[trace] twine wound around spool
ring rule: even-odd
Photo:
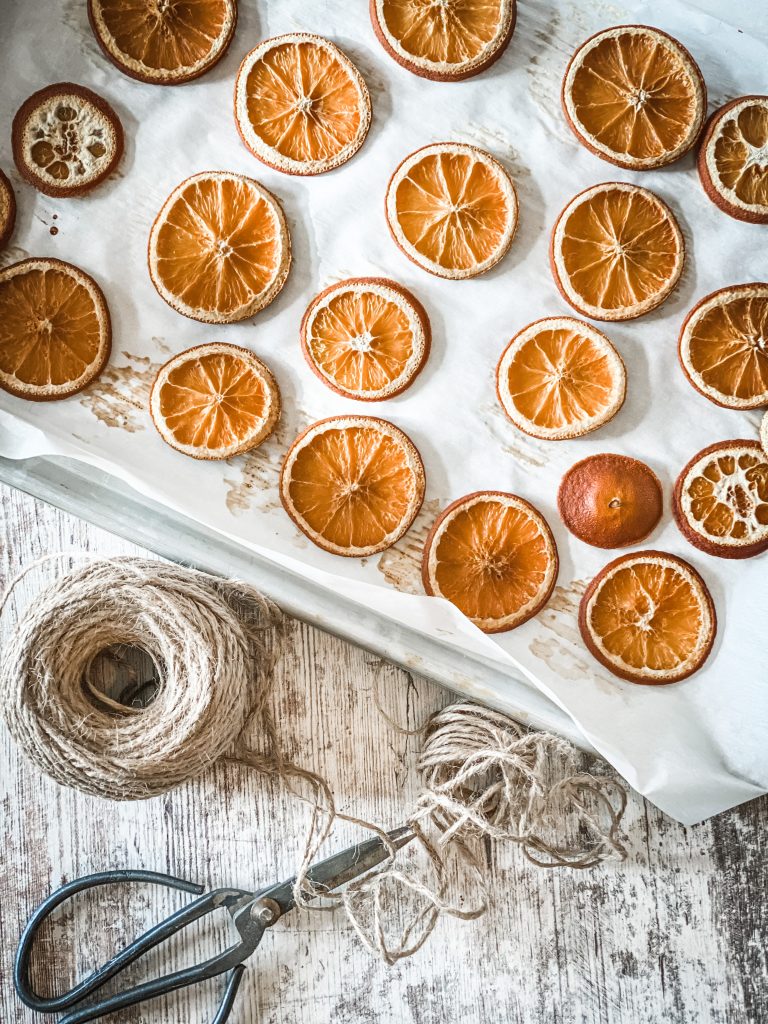
[[[579,773],[575,748],[560,737],[525,730],[506,715],[466,702],[449,705],[427,721],[416,768],[420,778],[420,795],[404,822],[415,831],[422,858],[398,863],[383,828],[337,811],[331,788],[324,778],[284,759],[270,704],[273,662],[268,655],[268,633],[283,620],[276,606],[247,583],[220,579],[186,567],[145,559],[127,557],[92,560],[49,583],[19,618],[4,645],[0,667],[0,710],[14,739],[37,766],[57,782],[93,795],[122,801],[156,796],[200,775],[222,758],[278,778],[310,808],[310,828],[300,857],[294,894],[299,907],[326,910],[342,906],[365,947],[390,964],[419,950],[443,913],[466,919],[479,917],[489,906],[484,872],[473,846],[480,839],[509,840],[519,845],[528,859],[539,866],[589,868],[609,858],[624,858],[618,831],[627,796],[618,781]],[[390,859],[375,873],[357,880],[341,892],[317,893],[306,874],[338,819],[375,831],[390,847]],[[103,652],[118,645],[136,646],[147,653],[155,665],[157,680],[155,698],[139,713],[105,697],[93,686],[93,666]],[[480,896],[472,906],[449,899],[450,857],[475,881]],[[407,892],[411,906],[399,927],[392,927],[391,903]],[[262,750],[252,748],[243,737],[256,722],[264,742]],[[0,605],[1,613],[12,591],[31,566],[12,582]]]

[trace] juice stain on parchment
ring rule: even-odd
[[[594,681],[602,691],[615,695],[621,692],[613,680],[602,672],[598,664],[585,649],[578,625],[578,612],[580,601],[587,588],[588,580],[577,579],[566,585],[556,585],[549,601],[537,618],[537,623],[549,632],[548,636],[539,635],[530,642],[529,649],[534,656],[542,660],[554,674],[566,680],[581,681],[588,679]]]
[[[256,449],[230,460],[226,464],[228,472],[223,481],[226,486],[225,503],[229,512],[237,517],[257,508],[262,511],[270,511],[282,507],[278,493],[280,471],[289,445],[311,422],[308,417],[299,414],[299,422],[294,421],[290,427],[281,421],[272,435]]]
[[[432,499],[424,503],[413,525],[403,538],[390,548],[383,552],[378,561],[377,567],[388,583],[400,591],[411,594],[423,594],[421,571],[422,555],[427,536],[441,507],[440,500]]]
[[[152,384],[162,363],[153,361],[149,356],[138,356],[123,350],[122,354],[128,361],[127,365],[115,366],[110,363],[95,381],[81,395],[79,403],[105,425],[132,433],[144,430],[149,420],[149,397]],[[155,345],[163,351],[168,351],[160,339],[154,338]]]
[[[6,247],[0,254],[0,268],[5,268],[30,257],[30,253],[25,249],[20,246],[14,245]]]
[[[482,421],[495,442],[499,444],[502,451],[509,455],[524,469],[542,468],[548,463],[546,448],[536,440],[522,433],[508,419],[498,403],[484,405],[481,410]]]

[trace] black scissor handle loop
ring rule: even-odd
[[[175,913],[114,956],[101,967],[63,994],[50,997],[42,997],[33,991],[29,976],[32,949],[39,929],[50,914],[67,899],[88,889],[114,883],[141,882],[161,885],[199,895],[203,892],[203,886],[162,873],[139,870],[116,870],[87,875],[65,884],[55,891],[37,907],[27,923],[20,939],[14,965],[14,984],[19,998],[32,1009],[46,1014],[70,1008],[105,983],[121,970],[171,934],[211,910],[214,893],[208,893]]]

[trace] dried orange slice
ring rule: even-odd
[[[125,74],[142,82],[166,85],[186,82],[202,75],[216,64],[225,53],[233,35],[237,19],[237,0],[185,0],[181,3],[164,0],[88,0],[89,21],[96,39],[107,58]]]
[[[235,85],[235,117],[238,130],[246,146],[256,157],[277,170],[298,175],[313,175],[334,169],[349,160],[363,144],[371,123],[371,105],[368,90],[362,75],[346,55],[330,41],[316,35],[296,33],[268,39],[249,52],[240,66]]]
[[[166,200],[151,229],[148,254],[150,276],[160,296],[178,312],[190,318],[209,323],[232,323],[251,316],[269,304],[282,288],[288,273],[291,258],[290,239],[282,209],[276,198],[255,180],[230,172],[215,171],[199,173],[183,181]]]
[[[597,320],[616,321],[636,318],[659,306],[670,294],[679,280],[684,261],[684,241],[676,220],[668,206],[654,193],[633,184],[615,182],[593,186],[574,197],[561,213],[553,229],[550,256],[554,279],[564,298],[579,312]]]
[[[397,244],[410,259],[429,272],[443,278],[460,279],[474,277],[490,269],[505,255],[514,237],[518,220],[518,201],[512,180],[499,162],[486,152],[473,146],[456,143],[437,143],[415,151],[398,166],[390,180],[386,198],[386,212],[390,230]]]
[[[721,557],[738,559],[751,557],[768,549],[768,458],[759,441],[747,440],[721,441],[700,451],[682,470],[675,485],[673,507],[678,526],[688,541],[704,552]]]
[[[698,670],[710,654],[717,628],[714,604],[704,581],[692,566],[682,559],[664,552],[650,550],[625,555],[608,564],[593,580],[587,589],[580,604],[579,624],[582,637],[591,654],[615,675],[635,683],[663,684],[681,681]]]
[[[27,99],[14,117],[12,129],[13,154],[18,170],[27,181],[44,194],[55,197],[68,197],[82,193],[96,186],[114,170],[123,152],[123,132],[121,122],[112,107],[98,95],[83,86],[67,83],[59,83],[40,90]]]
[[[103,293],[92,277],[71,264],[48,258],[30,258],[0,270],[0,387],[18,397],[40,401],[62,399],[81,391],[99,375],[109,359],[111,348],[111,326],[109,313]]]
[[[15,223],[16,209],[15,195],[10,182],[6,175],[0,169],[0,249],[4,246],[11,237]]]
[[[563,476],[558,493],[558,509],[565,526],[579,539],[593,546],[610,549],[634,545],[646,539],[660,521],[663,509],[663,496],[661,484],[655,473],[644,462],[619,454],[600,453],[586,458],[573,465]]]
[[[767,410],[762,419],[760,429],[760,437],[761,445],[766,456],[768,456],[768,412]]]
[[[694,388],[718,405],[735,409],[749,409],[768,405],[768,282],[730,286],[712,293],[701,300],[690,312],[683,323],[679,340],[679,357],[683,370]]]
[[[636,170],[658,168],[677,160],[692,148],[700,134],[707,107],[706,88],[699,68],[689,53],[677,40],[655,28],[637,25],[623,25],[603,30],[585,41],[572,57],[563,80],[561,99],[566,118],[579,141],[596,155],[618,166]]]
[[[477,75],[496,61],[503,53],[514,31],[517,0],[401,0],[370,0],[370,13],[375,34],[385,49],[398,64],[417,75],[435,81],[456,81]]]
[[[552,440],[575,438],[597,429],[614,417],[624,402],[626,390],[626,371],[621,357],[606,336],[590,325],[570,317],[550,317],[531,323],[514,337],[504,352],[497,367],[497,395],[506,414],[519,429],[537,438]]]
[[[150,410],[155,425],[163,440],[178,451],[198,459],[213,460],[227,459],[257,447],[273,432],[280,415],[281,405],[279,388],[269,368],[249,350],[232,344],[210,343],[189,349],[175,356],[160,368],[151,391]]]
[[[709,121],[699,150],[698,168],[703,187],[711,200],[723,211],[736,219],[753,223],[768,223],[768,96],[744,96],[732,101],[716,111]]]
[[[431,337],[430,324],[423,307],[407,289],[388,279],[360,278],[345,280],[326,289],[314,298],[304,315],[301,326],[302,349],[309,365],[321,380],[334,391],[349,398],[372,401],[390,398],[407,388],[422,368],[428,355]]]
[[[417,449],[404,433],[388,421],[368,416],[342,416],[319,421],[298,437],[287,454],[281,471],[280,492],[283,505],[296,526],[316,545],[334,554],[362,558],[384,550],[401,538],[410,527],[422,504],[425,487],[424,468]]]
[[[541,514],[529,503],[516,495],[493,491],[484,491],[470,494],[452,503],[438,516],[425,543],[422,565],[422,577],[425,590],[429,595],[444,597],[455,605],[482,630],[488,633],[507,631],[520,625],[536,614],[548,600],[556,580],[558,569],[557,549],[550,528]]]

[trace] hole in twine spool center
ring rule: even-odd
[[[139,645],[131,644],[112,644],[96,655],[85,670],[84,685],[87,697],[98,709],[123,713],[144,710],[157,698],[161,684],[161,675],[151,654]]]

